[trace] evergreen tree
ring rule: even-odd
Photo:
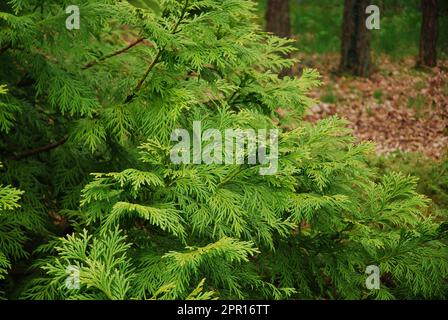
[[[15,259],[26,256],[26,254],[22,247],[25,239],[25,236],[21,229],[25,225],[21,225],[21,221],[15,221],[14,217],[12,216],[11,211],[19,207],[18,201],[23,192],[9,186],[4,186],[0,185],[0,242],[2,246],[0,250],[0,280],[4,279],[11,266],[11,259]],[[0,295],[4,295],[4,292],[0,290]]]
[[[65,28],[67,1],[35,1],[11,0],[0,16],[0,77],[10,91],[2,95],[0,107],[0,153],[3,164],[0,194],[1,274],[23,258],[35,267],[18,285],[10,274],[3,282],[10,296],[31,299],[103,299],[320,298],[446,298],[448,270],[446,236],[441,219],[425,212],[427,200],[415,191],[415,179],[398,173],[379,177],[367,167],[365,157],[372,145],[356,142],[342,120],[329,118],[312,125],[301,120],[306,109],[316,102],[305,95],[320,82],[318,72],[306,68],[300,78],[278,77],[278,73],[295,62],[284,56],[293,51],[291,41],[264,33],[255,22],[255,4],[246,0],[77,1],[81,17],[79,30]],[[279,129],[277,174],[259,175],[260,164],[175,164],[170,159],[172,131],[181,127],[191,131],[194,121],[202,121],[203,129]],[[381,290],[367,290],[364,271],[368,265],[378,265],[382,273]],[[275,110],[287,107],[298,127],[286,131]],[[79,271],[79,288],[67,287],[68,269]]]

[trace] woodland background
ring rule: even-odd
[[[398,0],[361,1],[303,0],[264,0],[260,2],[259,12],[260,20],[267,30],[279,35],[293,38],[299,51],[295,57],[301,62],[287,72],[298,75],[304,67],[316,68],[324,77],[324,85],[311,92],[321,102],[310,109],[306,118],[311,122],[336,114],[349,120],[349,126],[360,140],[375,141],[378,156],[372,159],[372,165],[376,165],[383,170],[398,170],[421,177],[421,191],[432,198],[445,209],[448,205],[442,198],[446,199],[448,131],[448,3],[444,1]],[[370,39],[363,50],[369,52],[369,61],[360,60],[359,64],[369,63],[371,69],[364,75],[359,76],[355,71],[342,67],[342,40],[349,42],[350,32],[343,30],[344,12],[357,2],[363,7],[372,4],[379,6],[381,15],[380,30],[372,30],[369,35]],[[422,60],[422,48],[427,43],[433,57],[426,62]],[[423,18],[430,22],[423,25]],[[282,115],[288,113],[280,110]]]

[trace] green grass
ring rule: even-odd
[[[407,107],[415,110],[417,119],[418,118],[420,118],[423,116],[423,112],[427,103],[427,98],[423,95],[419,93],[414,97],[409,97]]]
[[[292,33],[298,36],[297,45],[300,51],[308,53],[338,53],[340,49],[340,39],[342,26],[343,6],[344,1],[326,0],[290,0]],[[416,56],[419,50],[420,26],[421,19],[420,0],[372,0],[371,3],[380,6],[381,30],[372,30],[372,46],[374,54],[386,54],[394,58],[398,58],[411,55]],[[448,15],[440,14],[439,28],[440,28],[438,44],[441,58],[448,54],[448,32],[442,32],[448,29]],[[259,0],[260,19],[264,20],[267,0]],[[448,12],[448,1],[440,1],[440,12]]]
[[[373,94],[373,97],[376,99],[377,103],[381,103],[380,104],[384,102],[384,96],[383,91],[379,89],[380,90],[376,90]]]
[[[312,53],[316,53],[339,52],[340,42],[340,35],[342,22],[343,6],[339,3],[333,0],[321,0],[317,1],[291,1],[291,21],[293,33],[298,35],[298,46],[301,51]]]
[[[448,96],[448,83],[445,83],[443,86],[442,90],[445,95]]]
[[[381,175],[392,171],[399,172],[409,175],[416,176],[419,180],[417,189],[419,193],[423,194],[433,201],[432,205],[438,210],[442,210],[446,214],[448,214],[448,154],[440,161],[433,160],[416,153],[399,152],[395,152],[386,156],[372,156],[369,160],[370,165],[378,170]]]
[[[332,86],[327,86],[325,89],[325,93],[322,95],[320,100],[325,103],[335,104],[338,100],[338,98],[335,93]]]
[[[372,41],[372,45],[375,52],[386,54],[394,58],[398,58],[402,56],[417,55],[419,50],[420,27],[421,13],[417,10],[418,6],[414,1],[409,1],[399,6],[395,7],[391,6],[384,6],[381,18],[381,30],[373,30]]]
[[[419,81],[415,84],[415,88],[418,92],[419,91],[425,88],[426,86],[426,85],[425,81],[419,80],[421,81]]]

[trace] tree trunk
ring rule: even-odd
[[[341,55],[340,70],[356,76],[368,77],[371,73],[372,68],[370,46],[371,35],[366,26],[367,15],[365,12],[366,8],[371,2],[367,0],[345,0],[341,44]]]
[[[266,16],[266,31],[271,32],[276,35],[280,37],[288,38],[291,36],[290,15],[289,0],[268,0]],[[291,68],[287,68],[280,72],[280,77],[283,77],[287,75],[292,75],[293,73]],[[286,54],[285,58],[289,58],[290,56]]]
[[[289,0],[268,0],[266,18],[266,30],[273,33],[278,36],[283,37],[290,37],[291,35],[290,19]]]
[[[420,47],[419,64],[424,66],[433,67],[437,66],[437,48],[438,26],[438,14],[437,10],[438,6],[438,0],[422,0],[422,19],[421,28]]]

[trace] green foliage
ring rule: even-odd
[[[373,157],[368,159],[371,166],[376,167],[379,173],[383,174],[394,171],[414,176],[418,178],[417,189],[418,192],[428,197],[432,200],[432,206],[436,206],[436,209],[444,210],[448,209],[448,160],[447,156],[437,161],[427,158],[419,154],[397,152],[387,156]]]
[[[26,238],[20,229],[22,221],[13,221],[15,220],[13,216],[14,210],[20,207],[18,202],[23,192],[10,186],[4,186],[0,184],[0,245],[1,243],[0,252],[0,280],[4,279],[7,273],[11,266],[10,258],[16,258],[23,257],[25,254],[22,247],[23,242]],[[2,168],[2,164],[0,162],[0,169]],[[1,295],[4,292],[0,292]]]
[[[330,86],[329,85],[326,89],[326,90],[325,94],[321,97],[321,101],[325,103],[329,103],[332,104],[336,103],[338,99],[334,92],[333,88]]]
[[[5,287],[14,287],[6,295],[29,299],[112,299],[313,298],[317,299],[392,298],[446,298],[448,270],[446,236],[437,220],[423,214],[428,201],[416,192],[416,179],[402,174],[377,175],[367,167],[366,156],[373,146],[356,143],[345,122],[332,116],[313,125],[299,120],[295,129],[287,131],[272,121],[278,107],[287,110],[297,120],[315,103],[306,93],[321,82],[316,70],[305,69],[299,78],[276,76],[295,61],[283,57],[293,50],[291,41],[265,34],[256,23],[256,5],[246,0],[80,1],[81,29],[65,30],[65,1],[48,2],[11,0],[0,18],[4,32],[0,33],[0,78],[10,88],[2,103],[0,151],[5,167],[0,183],[19,187],[24,192],[17,209],[19,190],[2,186],[0,209],[14,209],[0,214],[1,269],[5,270],[22,258],[33,267],[16,287],[12,277],[6,276]],[[279,171],[273,175],[259,175],[259,165],[174,164],[170,159],[172,130],[180,128],[191,130],[195,120],[201,120],[203,128],[279,129]],[[384,271],[381,291],[368,291],[364,285],[366,265],[377,264]],[[67,287],[68,267],[79,271],[79,289]],[[24,247],[27,237],[36,241]]]
[[[189,293],[188,288],[191,281],[201,267],[211,268],[215,267],[214,271],[225,271],[240,262],[248,260],[248,256],[256,252],[251,243],[243,242],[229,238],[225,238],[201,248],[194,248],[188,247],[185,252],[172,251],[160,256],[149,251],[135,259],[135,266],[128,256],[130,251],[133,256],[130,244],[126,242],[126,238],[119,229],[115,228],[95,238],[89,235],[86,230],[76,235],[71,235],[61,240],[59,245],[53,249],[58,253],[58,258],[49,258],[39,263],[50,277],[45,279],[34,279],[31,288],[24,296],[39,299],[95,299],[99,300],[108,299],[171,299],[175,298],[194,299],[206,299],[213,298],[214,292],[203,292],[204,279],[200,281],[198,286]],[[80,288],[67,288],[66,284],[67,274],[67,266],[79,268],[79,278]],[[231,289],[238,290],[238,285],[236,277],[232,283],[229,278],[222,278],[228,274],[221,274],[217,273],[218,280],[232,285]]]

